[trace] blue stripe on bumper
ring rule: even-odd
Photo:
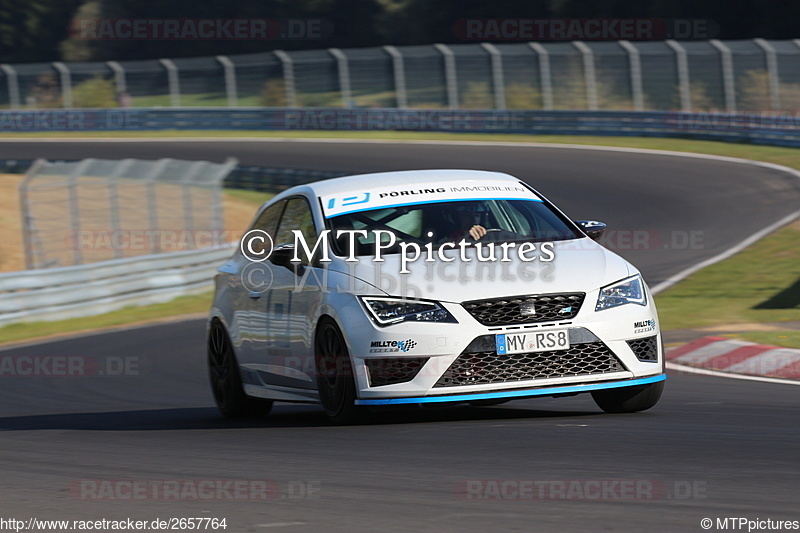
[[[433,396],[389,399],[361,399],[354,401],[358,405],[392,405],[475,401],[480,400],[506,398],[510,399],[569,393],[576,393],[607,389],[629,387],[654,383],[666,380],[666,373],[651,377],[611,382],[603,382],[571,386],[551,387],[538,389],[516,390],[481,393],[475,393],[441,396]]]

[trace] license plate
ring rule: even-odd
[[[538,332],[532,332],[521,334],[496,334],[496,347],[498,355],[523,353],[562,350],[566,350],[570,347],[568,330],[564,329],[560,330],[553,330]]]

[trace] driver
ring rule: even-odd
[[[455,213],[454,221],[458,228],[450,234],[450,239],[456,241],[466,237],[467,234],[473,239],[477,241],[487,234],[488,231],[485,226],[487,222],[488,214],[488,210],[486,205],[479,201],[458,202],[452,209]]]

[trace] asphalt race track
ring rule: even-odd
[[[214,409],[205,374],[204,321],[190,320],[0,350],[0,365],[14,355],[72,361],[90,376],[32,377],[0,375],[0,515],[4,517],[83,520],[188,517],[226,518],[228,531],[701,531],[702,518],[800,519],[800,387],[749,381],[671,373],[663,400],[650,411],[632,415],[603,415],[588,396],[517,401],[500,406],[414,409],[387,412],[373,426],[331,427],[318,407],[279,404],[266,419],[226,422]],[[593,218],[607,222],[612,230],[640,236],[637,247],[621,233],[610,239],[611,247],[636,264],[651,285],[726,249],[799,208],[800,180],[778,171],[733,163],[652,155],[565,149],[391,144],[239,142],[0,143],[0,158],[166,157],[219,160],[235,155],[241,163],[357,172],[417,168],[474,168],[506,171],[527,180],[574,218]],[[238,481],[248,490],[207,489]],[[190,491],[208,481],[202,496]]]

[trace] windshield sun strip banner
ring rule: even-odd
[[[477,200],[524,200],[541,201],[541,199],[528,189],[518,185],[455,185],[451,182],[427,184],[411,184],[403,188],[389,187],[359,192],[351,192],[322,196],[321,202],[325,219],[345,214],[370,210],[431,203]]]

